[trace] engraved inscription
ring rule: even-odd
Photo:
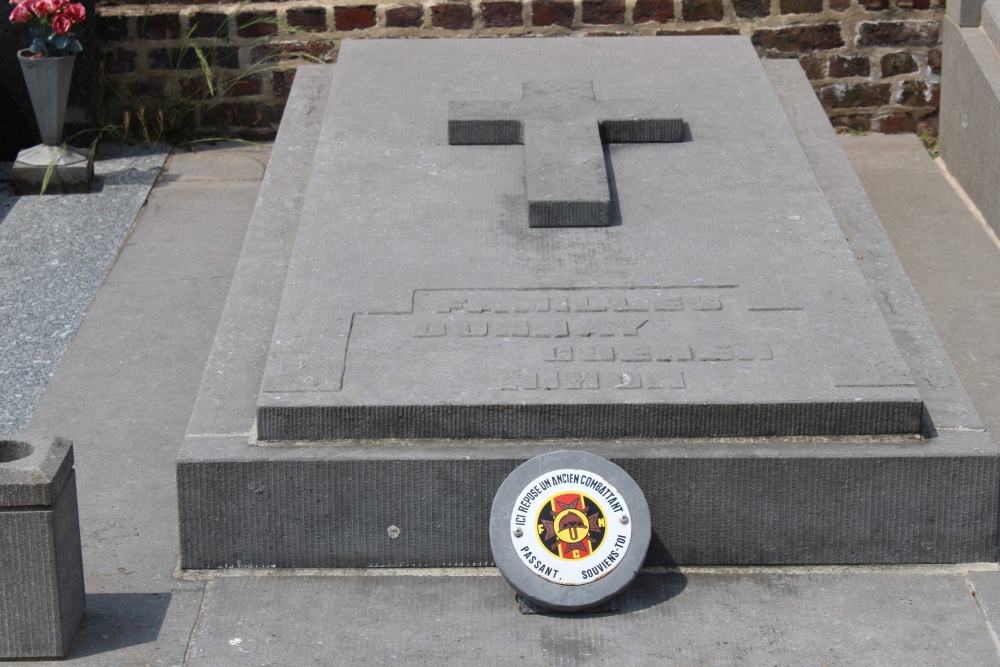
[[[621,345],[563,345],[554,347],[550,356],[543,357],[544,361],[570,362],[575,361],[593,362],[599,361],[653,362],[716,361],[765,361],[774,359],[772,349],[767,343],[709,344],[634,343]]]
[[[684,378],[682,373],[674,371],[662,372],[637,371],[633,372],[607,371],[563,371],[532,372],[506,373],[501,380],[501,390],[596,390],[603,389],[618,390],[641,389],[684,389]]]
[[[735,285],[705,288],[617,288],[582,290],[502,290],[425,292],[415,299],[413,339],[439,339],[452,345],[465,345],[473,342],[496,350],[496,345],[513,346],[523,352],[514,369],[498,368],[499,386],[502,391],[597,391],[640,390],[673,391],[686,389],[685,368],[694,369],[700,362],[745,364],[772,361],[775,355],[773,342],[759,339],[759,333],[741,333],[735,324],[746,310],[745,304],[739,303]],[[691,336],[690,321],[698,322],[697,332],[706,336]],[[500,358],[517,359],[517,355],[503,354]]]
[[[829,382],[816,351],[806,315],[801,312],[749,312],[747,306],[748,291],[733,285],[693,286],[612,288],[464,289],[414,290],[411,307],[392,312],[356,313],[345,357],[344,388],[358,387],[395,401],[427,396],[427,400],[464,401],[487,396],[503,402],[543,403],[564,401],[588,403],[695,401],[722,394],[781,388],[780,378],[791,372],[820,389]]]
[[[414,337],[438,337],[442,336],[479,337],[491,336],[500,337],[558,338],[573,337],[599,337],[638,336],[638,331],[648,320],[620,318],[604,318],[585,321],[570,321],[563,319],[487,320],[462,320],[454,322],[427,321],[418,323]]]
[[[637,296],[583,294],[575,295],[542,296],[494,295],[485,293],[463,298],[439,297],[431,308],[434,313],[449,313],[462,312],[470,314],[493,313],[497,314],[534,313],[636,313],[693,311],[718,311],[724,308],[719,298],[700,296],[683,296],[661,295]]]

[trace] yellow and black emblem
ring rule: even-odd
[[[579,493],[561,493],[549,499],[540,509],[536,523],[536,527],[539,538],[545,549],[558,558],[566,560],[578,560],[589,556],[596,551],[604,539],[606,519],[598,504],[586,495]]]

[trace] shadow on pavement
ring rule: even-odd
[[[172,597],[171,592],[157,593],[108,593],[87,595],[85,613],[73,641],[69,658],[81,658],[153,642],[158,638]]]

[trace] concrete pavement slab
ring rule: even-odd
[[[471,664],[766,665],[782,664],[947,665],[998,665],[997,652],[963,576],[956,574],[737,573],[723,574],[643,574],[624,595],[619,614],[520,615],[511,588],[497,576],[250,576],[217,578],[207,604],[205,620],[192,660],[192,667],[211,667],[320,664],[370,665],[389,664],[467,665]]]
[[[161,591],[175,583],[170,578],[176,562],[177,529],[172,463],[180,442],[229,283],[223,278],[212,280],[138,282],[105,284],[77,338],[77,343],[64,358],[56,375],[62,380],[50,388],[37,407],[28,432],[73,434],[80,485],[80,518],[88,585],[100,576],[99,590]],[[135,572],[138,576],[124,577],[121,570]]]
[[[943,176],[918,139],[911,135],[896,136],[842,137],[841,142],[859,174],[865,189],[895,248],[974,404],[990,432],[1000,434],[1000,355],[995,326],[1000,308],[1000,251]]]
[[[242,142],[218,142],[213,144],[197,144],[192,151],[174,153],[169,164],[165,165],[160,183],[212,181],[261,181],[267,167],[271,145]]]
[[[124,270],[109,276],[109,282],[121,281],[160,280],[215,278],[229,274],[219,266],[235,266],[239,256],[247,221],[252,213],[259,182],[236,180],[194,181],[187,180],[160,184],[159,195],[149,202],[146,213],[148,223],[138,227],[123,248],[117,264]]]
[[[233,147],[216,155],[212,170],[205,170],[200,179],[187,178],[157,186],[124,251],[96,298],[33,416],[26,433],[71,433],[77,457],[87,610],[67,663],[84,665],[181,665],[201,605],[203,582],[174,579],[178,548],[174,463],[228,290],[259,182],[232,178],[233,174],[259,178],[260,170],[225,170],[225,154],[240,165],[245,152]],[[252,150],[254,157],[266,156],[266,147]]]

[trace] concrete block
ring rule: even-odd
[[[83,614],[85,602],[76,488],[71,442],[58,438],[51,439],[14,440],[3,437],[0,441],[0,552],[3,556],[3,566],[0,570],[0,659],[62,657],[68,653],[71,641]]]
[[[654,535],[647,562],[697,564],[889,563],[982,561],[996,558],[1000,453],[974,411],[807,80],[795,62],[761,63],[755,59],[728,58],[742,70],[732,74],[732,86],[764,74],[770,89],[759,98],[778,102],[756,126],[764,144],[781,146],[797,165],[789,186],[799,198],[827,203],[829,245],[856,259],[859,278],[889,333],[925,410],[916,434],[869,436],[801,436],[603,439],[553,438],[382,439],[262,443],[253,439],[254,395],[266,373],[268,333],[279,319],[277,300],[289,287],[284,268],[305,262],[305,255],[289,249],[297,229],[309,223],[314,196],[326,196],[318,181],[309,190],[297,166],[316,151],[315,119],[323,117],[327,91],[344,73],[338,69],[324,78],[320,67],[299,78],[264,184],[178,464],[182,567],[342,567],[487,565],[490,561],[487,530],[490,502],[503,479],[526,458],[569,446],[608,458],[629,472],[648,498]],[[552,287],[562,258],[579,258],[584,285],[603,286],[585,270],[605,271],[611,263],[645,258],[646,245],[614,246],[583,256],[575,254],[588,234],[614,236],[625,229],[528,230],[521,198],[516,200],[519,220],[504,215],[477,223],[490,226],[489,245],[504,247],[512,276],[524,269],[516,252],[533,246],[536,234],[565,234],[531,256],[551,263],[538,265],[537,286]],[[712,105],[699,120],[681,98],[694,140],[666,146],[612,146],[614,166],[633,181],[655,172],[649,164],[619,159],[636,151],[690,150],[702,133],[744,139],[746,124],[704,124],[727,105]],[[405,304],[363,311],[356,319],[408,317],[412,289],[387,293],[374,284],[399,267],[375,260],[357,275],[341,274],[348,288],[369,279],[368,297]],[[668,164],[669,177],[682,181],[668,196],[689,207],[687,188],[696,189],[704,212],[720,217],[732,200],[698,188],[718,163],[742,159],[720,148],[712,167],[686,177],[683,164]],[[707,264],[674,254],[657,269],[699,275],[742,253],[765,256],[777,246],[725,243],[724,258]],[[460,243],[478,217],[455,222],[462,231],[428,229],[429,245],[458,244],[438,269],[447,275],[452,257],[478,253],[482,243]],[[728,38],[652,40],[730,57]],[[795,295],[794,280],[770,291],[753,289],[763,313]],[[481,178],[467,188],[479,196],[523,184],[523,171],[498,183]],[[699,234],[679,215],[660,226],[664,236]],[[467,99],[516,99],[519,87],[505,84],[501,95],[467,90]],[[691,301],[693,316],[719,316],[709,298]],[[755,163],[762,182],[774,179],[769,160]],[[425,228],[403,216],[407,242]],[[434,180],[431,167],[418,161],[402,163]],[[467,313],[446,303],[454,319],[494,312]],[[672,294],[675,314],[692,294]],[[446,149],[446,126],[440,125],[435,139]],[[742,190],[745,206],[756,206],[753,195]],[[621,98],[640,96],[636,87],[621,92]],[[294,348],[302,339],[275,337]],[[497,146],[484,148],[502,153],[518,147]],[[442,119],[448,114],[446,102],[437,102]],[[605,40],[580,40],[601,49]],[[353,415],[360,431],[366,415]],[[372,247],[390,243],[376,235]],[[361,345],[374,345],[367,330]],[[328,329],[332,343],[344,342]],[[372,382],[389,382],[372,372]],[[852,349],[842,337],[840,351]],[[487,51],[497,44],[478,42]]]
[[[653,536],[646,564],[765,564],[981,562],[996,558],[998,498],[994,492],[1000,469],[987,435],[979,433],[937,444],[786,443],[764,444],[712,442],[588,442],[580,448],[608,459],[625,470],[643,490],[649,505]],[[562,446],[558,441],[529,445],[494,442],[319,446],[287,448],[248,446],[245,438],[188,438],[178,468],[182,567],[192,569],[246,567],[423,567],[491,565],[487,524],[494,495],[506,476],[525,460]]]

